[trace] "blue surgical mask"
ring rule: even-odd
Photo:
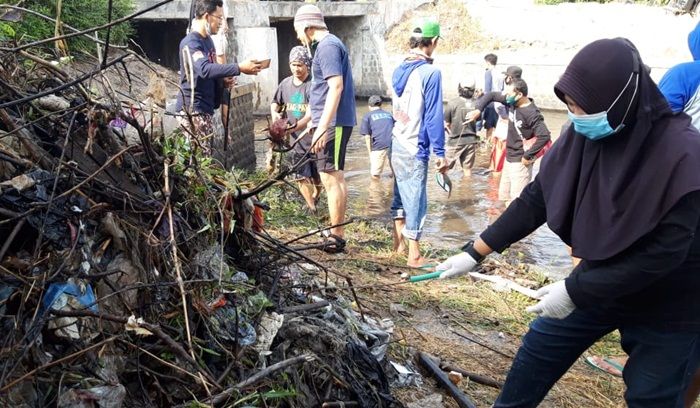
[[[516,95],[506,95],[505,100],[506,105],[507,105],[511,106],[515,104],[518,98],[517,99]]]
[[[635,73],[633,72],[624,88],[610,106],[607,110],[593,114],[581,115],[574,114],[568,110],[568,116],[574,126],[576,132],[591,140],[597,140],[602,139],[618,132],[624,128],[624,122],[628,114],[637,92],[638,88],[638,76],[635,85],[635,90],[633,94],[624,116],[620,124],[614,130],[611,126],[608,117],[608,113],[625,91],[629,85]]]

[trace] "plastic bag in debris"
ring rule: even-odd
[[[71,278],[68,282],[51,284],[44,296],[43,303],[43,308],[46,310],[50,309],[57,310],[78,310],[86,308],[94,312],[98,312],[94,293],[90,284],[75,283]],[[77,324],[79,318],[71,317],[60,317],[49,321],[48,326],[51,329],[56,329],[56,335],[67,338],[76,339],[94,337],[97,333],[88,336],[85,332],[81,337],[81,332]]]
[[[351,388],[355,392],[360,407],[391,407],[397,404],[391,394],[388,380],[382,367],[365,345],[361,343],[350,341],[346,344],[346,349],[348,360],[352,362],[353,370],[357,371],[362,373],[362,382],[358,381],[360,378],[344,377],[350,381]],[[377,401],[377,396],[381,402]]]
[[[255,343],[254,349],[259,352],[265,352],[269,351],[273,341],[284,321],[284,315],[273,312],[272,313],[263,315],[258,326],[258,337],[256,345]]]
[[[70,389],[62,393],[59,398],[57,408],[118,408],[122,407],[126,394],[126,389],[122,384],[116,385],[106,385],[93,387],[87,390],[81,389]]]
[[[81,238],[83,234],[76,234],[71,231],[77,229],[74,224],[76,216],[88,207],[86,198],[78,195],[72,195],[68,197],[54,198],[49,211],[36,211],[25,218],[34,229],[43,231],[43,237],[62,248],[72,247],[72,239]],[[0,194],[0,207],[13,211],[21,213],[34,206],[38,203],[47,203],[50,197],[55,177],[49,172],[42,170],[35,170],[25,174],[25,177],[18,181],[17,187],[24,188],[20,191],[15,188],[4,187]]]
[[[247,274],[241,271],[238,271],[232,276],[231,281],[233,283],[244,283],[248,282],[249,278]]]
[[[411,386],[419,387],[423,385],[422,377],[419,372],[408,363],[407,366],[391,361],[389,362],[395,371],[394,375],[389,377],[393,377],[391,385],[393,387],[413,387]]]
[[[220,276],[230,276],[231,273],[229,267],[222,257],[221,248],[217,246],[211,246],[206,249],[196,254],[193,259],[192,263],[196,269],[196,276],[212,279],[220,279]]]
[[[247,317],[239,311],[236,317],[236,308],[229,306],[216,309],[210,316],[209,320],[211,324],[211,329],[219,342],[226,345],[233,345],[237,341],[238,345],[243,346],[248,346],[254,344],[257,338],[255,328],[249,322]],[[236,324],[238,326],[236,332]]]
[[[58,310],[63,308],[68,302],[68,296],[76,300],[81,308],[87,308],[94,312],[98,312],[98,308],[96,303],[94,293],[90,284],[78,284],[69,279],[69,281],[64,283],[52,283],[45,294],[43,301],[43,305],[45,309],[52,308]]]
[[[347,323],[355,327],[358,337],[365,341],[367,346],[377,361],[382,361],[386,354],[393,330],[394,324],[390,319],[383,319],[379,321],[368,316],[362,321],[361,316],[356,312],[350,309],[338,308],[344,316]]]

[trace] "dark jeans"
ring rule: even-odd
[[[494,404],[494,408],[519,407],[536,407],[554,384],[570,367],[582,353],[597,340],[616,329],[620,330],[622,348],[630,357],[622,373],[627,389],[624,396],[629,407],[683,407],[683,395],[700,363],[700,333],[672,332],[654,329],[641,325],[621,325],[605,314],[576,310],[564,320],[538,318],[532,323],[514,360],[501,393]]]

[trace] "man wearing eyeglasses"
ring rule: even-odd
[[[207,154],[211,153],[209,148],[214,130],[212,117],[215,109],[220,105],[224,88],[228,88],[233,85],[233,77],[242,74],[256,75],[262,69],[260,64],[250,60],[241,63],[217,64],[215,45],[211,37],[217,33],[224,23],[223,4],[222,0],[194,0],[194,18],[190,32],[179,44],[180,69],[180,82],[181,90],[178,94],[176,108],[180,111],[179,122],[195,148],[201,149]]]

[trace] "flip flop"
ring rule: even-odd
[[[624,366],[619,363],[612,358],[603,357],[597,356],[590,356],[586,358],[586,362],[591,366],[611,375],[618,377],[622,377],[624,368]]]
[[[441,188],[448,194],[448,198],[450,197],[452,189],[452,183],[448,175],[438,172],[435,173],[435,178],[438,185]]]
[[[346,245],[346,241],[342,238],[334,234],[330,234],[323,239],[322,243],[321,250],[327,253],[336,254],[344,251]]]
[[[435,272],[435,269],[438,264],[433,262],[429,262],[419,266],[413,267],[411,268],[416,269],[425,272]]]

